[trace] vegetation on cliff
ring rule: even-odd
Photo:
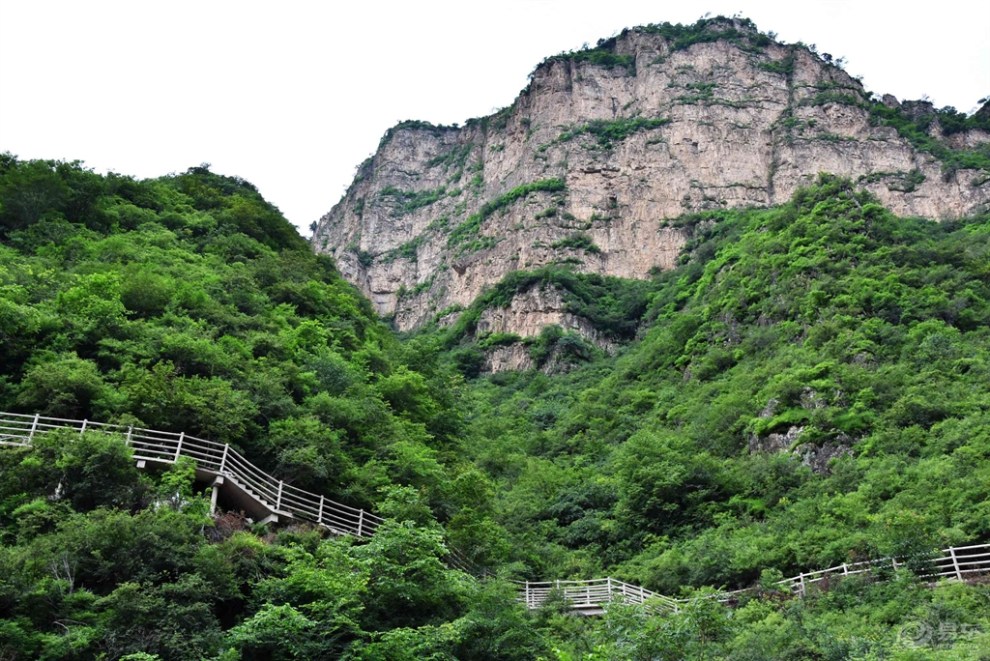
[[[466,244],[470,247],[473,241],[477,241],[482,223],[493,214],[534,193],[545,192],[553,193],[565,190],[566,186],[562,179],[553,179],[539,180],[518,186],[483,204],[477,213],[473,214],[451,231],[448,238],[448,246],[452,248]]]
[[[990,537],[983,486],[987,481],[988,356],[990,217],[943,224],[894,217],[845,181],[827,179],[778,210],[698,214],[680,220],[695,236],[680,268],[656,276],[647,295],[644,336],[616,358],[597,361],[564,376],[495,375],[475,385],[468,429],[480,434],[469,446],[473,459],[499,481],[501,521],[509,531],[522,531],[513,548],[534,544],[527,559],[540,575],[596,575],[605,571],[667,593],[685,584],[742,586],[756,579],[768,563],[785,572],[896,552],[914,544],[925,548]]]
[[[33,449],[0,449],[0,658],[411,658],[520,659],[705,658],[978,658],[990,640],[990,594],[986,587],[946,584],[928,589],[907,568],[880,582],[849,580],[802,601],[769,590],[776,575],[888,554],[920,559],[935,546],[990,540],[986,487],[990,480],[990,215],[942,223],[895,217],[847,181],[826,177],[778,209],[698,213],[674,221],[693,235],[679,267],[642,283],[591,277],[559,267],[515,275],[463,313],[457,326],[398,339],[324,257],[315,256],[249,183],[200,168],[150,181],[94,174],[77,163],[23,160],[0,158],[0,409],[120,422],[183,431],[230,444],[292,483],[380,513],[388,519],[372,542],[327,538],[303,526],[274,531],[248,525],[234,513],[212,519],[187,463],[163,472],[138,472],[121,442],[104,436],[44,437]],[[473,376],[466,329],[483,305],[499,305],[524,287],[558,286],[570,307],[629,343],[614,357],[588,352],[568,374],[525,373]],[[505,579],[582,578],[609,574],[665,593],[704,596],[709,586],[765,585],[762,595],[731,606],[700,597],[675,616],[616,606],[601,619],[575,619],[561,603],[527,614]],[[449,545],[501,577],[480,581],[445,565]],[[504,203],[564,185],[548,179],[506,193]]]

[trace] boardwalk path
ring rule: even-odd
[[[82,433],[89,431],[118,435],[130,447],[140,469],[149,463],[174,464],[181,456],[195,460],[197,479],[213,483],[212,502],[214,508],[221,489],[227,499],[259,521],[272,522],[291,520],[313,523],[337,535],[372,536],[383,519],[365,510],[348,506],[287,484],[256,467],[230,446],[179,433],[79,420],[0,412],[0,446],[30,446],[39,435],[58,430]],[[608,603],[617,600],[637,604],[649,604],[658,610],[677,611],[686,600],[672,598],[611,578],[582,580],[519,583],[520,600],[530,609],[540,608],[553,594],[566,599],[576,612],[589,615],[600,614]],[[942,578],[966,580],[990,573],[990,543],[944,549],[925,560],[920,578],[935,580]],[[874,572],[882,568],[898,568],[903,563],[892,557],[876,560],[847,564],[801,574],[777,582],[780,590],[801,595],[838,577]],[[721,592],[717,598],[727,601],[750,591]],[[453,552],[453,564],[464,570],[466,563]]]
[[[370,537],[383,519],[368,512],[333,501],[324,496],[300,489],[274,477],[255,466],[227,444],[221,444],[180,433],[167,432],[87,421],[0,412],[0,445],[28,446],[39,435],[57,430],[101,432],[118,435],[131,449],[139,468],[144,468],[148,463],[173,464],[181,457],[189,457],[196,462],[198,479],[214,484],[213,501],[215,506],[218,491],[222,489],[232,502],[259,521],[274,522],[287,519],[314,523],[334,533]]]

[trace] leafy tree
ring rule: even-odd
[[[439,622],[457,615],[463,606],[464,591],[461,585],[464,576],[445,567],[443,561],[446,554],[441,532],[437,528],[417,526],[410,521],[402,522],[387,520],[377,530],[371,541],[355,550],[356,557],[362,561],[368,573],[369,606],[364,615],[365,627],[372,630],[381,630],[399,627],[413,627]]]
[[[94,409],[98,411],[109,389],[95,362],[81,358],[72,352],[59,355],[42,355],[39,362],[29,368],[21,381],[16,401],[18,407],[46,415],[71,419],[86,418]]]

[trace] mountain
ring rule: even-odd
[[[802,125],[774,148],[794,160],[795,150],[876,150],[877,158],[899,145],[918,165],[899,174],[815,173],[785,198],[783,174],[758,202],[696,200],[649,226],[678,245],[665,257],[625,244],[663,265],[633,277],[590,270],[591,259],[622,263],[602,237],[608,221],[629,230],[637,199],[661,209],[664,180],[647,179],[641,198],[589,198],[610,172],[603,168],[647,147],[681,153],[655,140],[689,128],[688,120],[656,115],[543,129],[547,170],[516,157],[517,180],[496,181],[489,170],[527,143],[451,151],[448,178],[463,169],[459,196],[441,179],[415,194],[408,182],[366,202],[380,226],[425,223],[433,208],[464,202],[463,219],[436,226],[389,261],[370,250],[340,257],[340,266],[408,268],[414,254],[452,260],[434,284],[463,272],[487,277],[480,262],[545,224],[547,258],[498,276],[455,312],[403,334],[389,327],[330,257],[315,252],[251,183],[201,167],[149,180],[91,172],[77,162],[27,161],[0,154],[0,412],[0,488],[0,659],[363,659],[581,659],[984,659],[990,646],[990,587],[976,569],[957,580],[990,539],[990,214],[985,207],[987,109],[974,116],[889,100],[795,104],[791,113],[859,113],[885,141],[807,139],[819,126]],[[743,21],[720,19],[693,26],[651,26],[543,64],[518,108],[552,72],[626,85],[634,81],[629,44],[662,44],[668,59],[724,52],[761,61],[766,51],[794,53],[794,67],[768,64],[767,75],[793,77],[807,64],[847,82],[842,72],[801,46],[778,46]],[[243,488],[279,484],[270,496],[300,512],[315,504],[299,488],[381,516],[372,538],[342,537],[302,521],[252,524],[239,509],[232,479],[212,503],[210,484],[189,457],[217,458],[242,456],[267,474]],[[625,582],[680,599],[677,612],[612,602],[599,617],[579,618],[556,589],[538,610],[519,602],[520,583],[602,578],[611,595]],[[508,135],[513,110],[459,129],[413,126],[393,130],[383,151],[465,136]],[[176,441],[151,452],[178,459],[173,466],[136,465],[133,439],[146,427]],[[936,548],[969,550],[950,557],[954,579],[931,583]],[[678,112],[730,112],[710,100],[669,106]],[[807,585],[800,599],[777,583],[786,574]],[[938,202],[940,222],[910,215]],[[513,217],[524,225],[501,236],[493,230]],[[871,574],[838,575],[865,562],[875,562]],[[699,183],[736,173],[716,166]],[[117,423],[127,434],[104,434],[100,422]],[[31,429],[31,447],[10,446]]]
[[[418,328],[434,321],[449,324],[485,292],[515,272],[564,265],[576,273],[638,280],[674,266],[690,234],[670,220],[697,211],[770,206],[784,202],[824,171],[851,179],[896,214],[936,219],[957,218],[985,209],[990,201],[990,128],[985,111],[970,119],[949,108],[939,112],[926,102],[904,102],[871,94],[830,55],[799,44],[781,44],[744,19],[715,18],[687,26],[664,24],[629,29],[588,49],[549,57],[531,73],[531,81],[510,107],[457,128],[407,120],[386,131],[376,153],[362,165],[342,200],[318,222],[312,241],[316,251],[332,254],[341,270],[400,331]],[[560,286],[523,290],[481,319],[475,334],[506,334],[532,339],[547,325],[558,324],[609,351],[617,339],[573,313]],[[501,347],[502,357],[489,355],[489,367],[533,365],[524,354]]]
[[[620,334],[644,328],[612,357],[598,354],[572,336],[543,330],[530,350],[545,355],[553,339],[560,361],[580,358],[565,375],[528,371],[473,378],[475,347],[452,342],[451,328],[397,338],[324,256],[313,255],[250,183],[197,169],[144,181],[89,172],[77,164],[2,157],[0,167],[0,410],[90,421],[88,430],[36,434],[32,448],[0,447],[0,659],[26,659],[584,659],[979,658],[990,642],[988,586],[921,580],[931,549],[990,540],[985,484],[990,483],[990,215],[940,223],[894,216],[848,180],[826,176],[774,209],[696,213],[676,223],[693,235],[676,267],[647,281],[600,281],[563,269],[517,274],[479,298],[457,323],[535,283],[557,283],[581,315]],[[226,442],[282,482],[374,510],[386,519],[370,541],[340,538],[306,525],[251,526],[221,494],[217,516],[191,462],[164,471],[138,470],[125,441],[93,430],[100,421]],[[586,579],[602,575],[688,599],[677,614],[614,604],[601,618],[576,619],[561,600],[527,613],[511,580]],[[894,555],[908,560],[898,572],[826,583],[799,600],[774,587],[781,575]],[[450,547],[495,575],[477,580],[449,566]],[[761,586],[730,605],[713,600],[711,586],[744,587]]]

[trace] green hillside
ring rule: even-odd
[[[880,580],[848,579],[815,596],[793,600],[770,588],[775,577],[839,563],[894,555],[918,559],[944,545],[990,541],[990,216],[939,223],[895,217],[844,181],[824,177],[781,208],[691,215],[674,221],[693,235],[679,268],[639,283],[585,276],[563,267],[514,275],[463,313],[456,325],[399,338],[324,257],[315,256],[282,215],[243,180],[215,175],[205,166],[150,181],[93,173],[78,163],[22,161],[6,154],[0,164],[0,410],[182,431],[230,445],[290,483],[378,513],[388,520],[370,542],[328,537],[306,526],[254,527],[232,512],[214,518],[187,462],[166,471],[138,471],[120,440],[98,435],[44,437],[32,449],[0,448],[0,659],[715,659],[975,659],[990,647],[990,592],[985,585],[923,585],[907,567]],[[559,329],[550,329],[530,347],[536,356],[562,355],[570,371],[478,375],[479,356],[500,338],[470,339],[481,307],[503,305],[519,287],[559,287],[574,311],[623,344],[617,356],[606,356]],[[511,579],[591,578],[607,574],[669,595],[699,596],[676,615],[616,605],[602,618],[576,618],[560,602],[531,613],[516,601]],[[735,605],[704,598],[715,587],[769,587]],[[449,548],[492,573],[483,581],[450,567]]]
[[[512,545],[531,549],[526,559],[543,575],[616,573],[667,593],[685,584],[745,586],[767,565],[788,571],[901,552],[909,546],[945,545],[990,537],[987,452],[990,448],[990,224],[987,217],[943,224],[895,217],[845,182],[826,178],[778,210],[702,214],[678,220],[694,237],[680,267],[653,280],[641,338],[614,359],[596,360],[566,375],[518,374],[494,376],[471,389],[470,456],[500,483],[499,512],[508,531],[527,531]],[[783,446],[768,451],[774,433]]]

